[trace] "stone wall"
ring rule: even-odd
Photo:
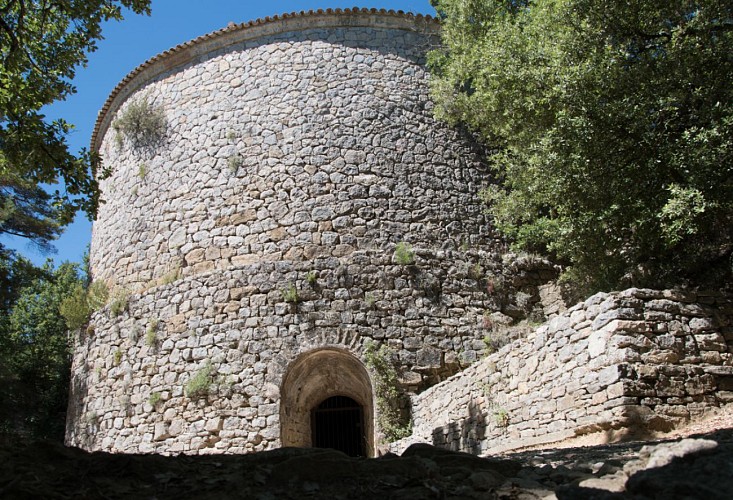
[[[100,183],[106,201],[94,226],[90,258],[93,279],[107,283],[113,296],[107,307],[93,315],[89,330],[76,339],[67,443],[85,448],[124,452],[211,453],[258,451],[282,445],[281,422],[284,414],[293,444],[309,445],[308,426],[289,417],[309,418],[311,408],[285,408],[280,396],[305,391],[316,386],[293,376],[299,387],[282,387],[297,359],[319,352],[351,374],[359,389],[327,384],[307,398],[308,405],[333,395],[349,396],[365,408],[368,428],[376,433],[372,381],[364,378],[363,348],[367,341],[389,345],[400,368],[403,385],[415,392],[448,377],[483,354],[486,314],[506,325],[542,313],[546,285],[556,274],[551,265],[532,259],[503,259],[504,244],[498,240],[475,194],[490,177],[480,150],[468,136],[433,120],[424,54],[437,42],[437,24],[430,19],[391,12],[347,10],[300,14],[229,27],[170,50],[139,67],[115,89],[99,117],[92,144],[112,174]],[[143,103],[163,111],[166,133],[157,140],[137,145],[114,125],[131,107]],[[209,373],[212,378],[208,394],[192,396],[185,389],[193,378]],[[406,243],[414,255],[402,263],[394,256],[397,243]],[[334,370],[314,375],[329,379]]]
[[[475,194],[489,176],[478,151],[465,136],[433,120],[424,55],[437,41],[435,23],[420,18],[356,12],[305,16],[234,30],[224,47],[205,40],[196,43],[197,50],[175,68],[161,61],[158,75],[143,74],[148,80],[126,82],[126,87],[139,87],[115,108],[108,109],[97,134],[96,145],[113,175],[101,183],[105,201],[93,230],[91,264],[94,278],[135,291],[177,270],[184,276],[262,262],[347,258],[355,249],[378,249],[402,241],[425,247],[494,245],[494,236]],[[140,99],[163,110],[167,124],[165,138],[151,148],[136,148],[113,125]]]
[[[710,408],[733,402],[733,299],[725,295],[637,289],[630,289],[620,293],[598,294],[577,305],[538,328],[525,339],[520,339],[492,354],[450,379],[432,387],[413,399],[414,432],[411,437],[392,445],[393,451],[399,451],[411,442],[425,441],[442,447],[479,454],[490,454],[522,447],[550,443],[586,434],[602,432],[605,439],[616,439],[628,433],[670,429],[680,422],[703,413]]]

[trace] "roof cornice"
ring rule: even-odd
[[[439,29],[439,21],[431,16],[384,9],[350,8],[345,9],[323,9],[295,12],[263,18],[239,24],[231,23],[223,28],[178,45],[151,58],[135,68],[116,85],[100,110],[91,136],[91,151],[98,151],[100,138],[110,125],[111,117],[127,98],[137,90],[160,75],[186,64],[198,56],[245,41],[286,32],[329,27],[372,27],[411,30],[420,29],[436,33]]]

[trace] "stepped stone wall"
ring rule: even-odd
[[[501,258],[503,249],[475,194],[490,177],[480,150],[469,137],[433,120],[425,61],[426,52],[437,44],[437,24],[429,18],[385,11],[347,10],[293,15],[229,27],[170,50],[139,67],[115,89],[101,113],[92,142],[112,174],[100,183],[106,201],[94,226],[90,258],[93,279],[106,282],[112,292],[111,304],[93,315],[89,329],[75,344],[67,442],[88,449],[126,452],[189,453],[253,452],[283,445],[311,445],[307,422],[314,404],[334,395],[351,397],[363,408],[369,453],[373,452],[378,432],[373,375],[366,367],[363,347],[370,341],[390,346],[406,388],[416,392],[447,377],[483,354],[484,312],[511,323],[543,310],[541,288],[555,276],[552,266],[527,259],[508,263]],[[137,145],[114,126],[130,107],[144,102],[162,110],[167,125],[163,138]],[[413,263],[395,259],[397,243],[405,243],[414,251]],[[207,394],[190,394],[191,381],[209,375]],[[501,294],[488,292],[494,279],[505,282]]]
[[[733,402],[733,299],[727,295],[630,289],[620,293],[598,294],[564,312],[538,328],[525,339],[520,339],[483,359],[460,373],[414,397],[412,404],[414,424],[413,435],[392,445],[393,451],[400,451],[412,442],[427,442],[446,448],[479,454],[490,454],[523,447],[550,443],[586,434],[604,432],[609,440],[629,433],[671,429],[681,422],[716,407]]]

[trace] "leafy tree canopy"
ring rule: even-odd
[[[63,439],[71,360],[69,328],[59,311],[63,301],[85,282],[76,264],[64,263],[55,270],[50,262],[41,268],[35,268],[26,260],[21,257],[12,262],[15,287],[11,290],[3,290],[5,302],[0,305],[0,434],[28,437]]]
[[[97,159],[84,149],[78,155],[69,151],[65,136],[74,127],[64,120],[48,121],[41,111],[44,106],[65,98],[76,91],[71,83],[78,65],[86,65],[88,53],[96,50],[96,42],[102,38],[101,25],[105,20],[122,20],[122,9],[127,8],[136,13],[149,13],[149,0],[0,0],[0,231],[32,238],[43,245],[56,236],[62,227],[70,222],[77,211],[82,210],[94,218],[99,201],[99,192],[96,178]],[[49,194],[40,189],[42,184],[54,185],[63,184],[62,189]]]
[[[492,159],[497,179],[483,192],[499,229],[521,249],[549,254],[569,265],[566,276],[594,290],[632,284],[655,285],[702,281],[715,271],[730,279],[733,219],[733,3],[729,0],[648,0],[629,2],[602,0],[434,0],[443,22],[444,48],[432,53],[433,87],[439,117],[468,125],[496,149]]]

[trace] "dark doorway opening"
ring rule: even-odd
[[[361,456],[366,456],[366,439],[363,422],[363,407],[354,400],[345,396],[333,396],[322,401],[317,407],[312,410],[312,442],[314,447],[321,448],[332,448],[354,457]]]

